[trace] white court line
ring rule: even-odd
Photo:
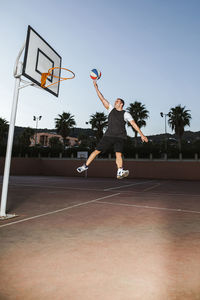
[[[136,205],[130,204],[132,205],[119,203],[114,203],[102,201],[100,202],[98,202],[98,204],[105,203],[105,204],[116,205],[124,206],[133,207],[142,208],[149,209],[162,210],[171,211],[182,212],[193,213],[200,214],[200,211],[194,211],[188,210],[178,209],[166,208],[158,207],[144,206],[140,205]]]
[[[148,183],[153,181],[151,180],[149,181],[139,182],[126,185],[109,188],[103,190],[106,191],[108,191],[118,189],[124,188],[137,185]]]
[[[108,191],[122,188],[137,185],[152,182],[152,179],[151,181],[139,182],[134,183],[127,185],[126,185],[115,187],[103,189],[99,189],[85,188],[81,188],[65,186],[66,187],[59,186],[55,186],[50,184],[49,186],[45,185],[31,184],[8,184],[11,186],[16,186],[33,187],[46,188],[65,189],[77,190],[81,190],[102,191]]]
[[[88,181],[88,178],[82,177],[63,177],[59,176],[55,177],[46,176],[48,177],[38,176],[10,176],[10,182],[14,184],[14,182],[23,183],[30,183],[37,182],[42,180],[50,182],[69,182],[73,181],[72,182],[76,181],[77,182],[81,182]],[[116,180],[116,178],[105,178],[103,181],[103,178],[89,178],[90,182],[97,182],[97,183],[101,182],[105,182],[112,181]],[[2,183],[1,180],[3,181],[3,176],[0,176],[0,184]]]
[[[145,192],[153,189],[161,185],[161,183],[158,183],[150,187],[143,190],[142,192]]]
[[[65,186],[66,187],[62,186],[64,187],[60,186],[55,186],[50,184],[49,186],[44,185],[40,185],[26,184],[9,184],[9,186],[17,186],[32,187],[46,188],[50,189],[49,188],[61,189],[66,190],[72,189],[73,190],[79,190],[100,191],[102,192],[104,190],[100,189],[84,188],[77,188]]]
[[[69,186],[61,187],[49,185],[49,186],[44,185],[40,185],[22,184],[9,184],[9,186],[19,186],[36,187],[42,188],[42,187],[50,189],[49,188],[61,189],[66,190],[72,189],[70,190],[83,190],[88,191],[86,190],[93,191],[109,191],[109,190],[121,188],[135,185],[140,184],[147,183],[145,182],[141,182],[139,183],[138,183],[127,185],[122,186],[114,188],[102,189],[79,188],[67,187]],[[200,194],[194,194],[176,193],[168,193],[162,192],[164,193],[158,193],[155,192],[151,193],[151,196],[181,196],[200,197]],[[141,191],[134,191],[134,193],[142,194],[145,190]],[[123,193],[129,193],[132,191],[123,191]],[[152,181],[148,181],[146,182],[150,182]]]
[[[194,197],[192,196],[196,197],[200,197],[200,194],[194,194],[178,193],[168,193],[162,192],[164,193],[158,192],[151,192],[149,197],[156,196],[181,196]],[[134,193],[134,197],[142,197],[145,195],[141,194],[145,191],[140,190],[142,191],[132,191],[126,190],[128,191],[120,191],[124,194],[127,194]],[[147,193],[146,195],[148,195]],[[139,195],[136,195],[137,194]]]
[[[0,228],[19,223],[24,222],[30,220],[31,220],[45,216],[50,215],[67,210],[77,207],[96,202],[100,200],[112,197],[119,195],[121,193],[115,193],[117,194],[113,194],[99,198],[89,201],[82,203],[81,203],[67,207],[50,212],[38,215],[24,219],[9,223],[1,225],[0,224]]]

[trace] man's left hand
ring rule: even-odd
[[[148,142],[148,138],[145,136],[143,135],[141,136],[142,142],[146,142],[147,143]]]

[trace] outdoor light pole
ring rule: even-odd
[[[33,120],[36,121],[36,129],[35,142],[35,147],[37,144],[37,134],[38,122],[41,120],[42,116],[37,116],[39,117],[33,116]]]
[[[160,112],[161,117],[165,117],[165,150],[167,153],[167,124],[166,119],[168,115],[169,118],[170,114],[171,113],[164,114],[166,113]]]

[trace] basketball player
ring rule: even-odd
[[[130,114],[123,109],[124,104],[124,100],[117,98],[114,104],[114,107],[106,100],[99,90],[95,79],[93,82],[98,96],[104,106],[108,111],[109,115],[108,116],[108,126],[107,130],[94,151],[93,151],[84,165],[77,168],[77,171],[80,173],[87,170],[90,164],[98,154],[107,150],[113,145],[116,157],[117,173],[117,179],[121,179],[129,175],[129,171],[123,169],[123,161],[122,156],[124,144],[127,136],[125,125],[128,121],[132,126],[140,135],[143,142],[148,142],[147,136],[144,136],[140,129],[135,122]]]

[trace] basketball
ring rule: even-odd
[[[90,75],[91,79],[96,80],[100,79],[101,75],[101,72],[100,71],[96,69],[92,69],[90,73]]]

